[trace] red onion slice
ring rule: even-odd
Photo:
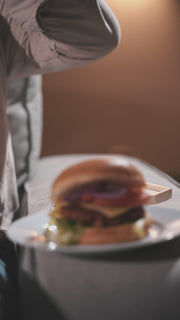
[[[82,191],[76,192],[66,196],[65,199],[65,201],[72,202],[70,201],[75,201],[79,199],[86,194],[90,195],[92,198],[111,199],[121,198],[127,193],[127,189],[125,188],[121,188],[120,190],[109,192],[102,192],[92,191],[92,189],[86,189]]]

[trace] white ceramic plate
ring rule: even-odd
[[[154,222],[149,232],[148,236],[141,240],[107,245],[89,245],[87,246],[83,245],[59,246],[52,242],[45,242],[44,239],[43,233],[48,223],[49,218],[47,212],[40,212],[36,214],[26,217],[20,219],[13,223],[10,227],[7,233],[8,237],[13,241],[23,246],[30,247],[52,251],[56,251],[64,253],[75,254],[99,253],[123,250],[146,246],[163,242],[168,241],[180,235],[180,211],[172,209],[155,206],[151,207],[147,207],[146,210],[151,216]]]

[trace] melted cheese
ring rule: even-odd
[[[80,206],[85,209],[93,210],[97,211],[106,216],[109,218],[113,218],[120,215],[124,213],[130,209],[129,207],[116,207],[98,206],[99,205],[92,203],[88,203],[82,202],[81,201]]]

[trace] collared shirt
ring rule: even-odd
[[[41,106],[42,102],[41,93],[41,80],[39,74],[53,72],[78,67],[101,58],[111,52],[119,44],[120,34],[119,25],[113,13],[103,0],[0,0],[0,220],[1,228],[6,229],[14,218],[15,213],[19,206],[18,193],[18,186],[22,185],[32,174],[40,152],[41,136]]]

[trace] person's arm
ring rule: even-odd
[[[36,73],[45,73],[77,67],[86,64],[103,57],[113,50],[118,45],[120,38],[120,32],[119,25],[114,15],[107,5],[103,0],[49,0],[45,1],[39,0],[10,0],[4,3],[3,14],[7,22],[7,27],[8,41],[6,49],[7,54],[8,76],[11,79],[22,77]]]

